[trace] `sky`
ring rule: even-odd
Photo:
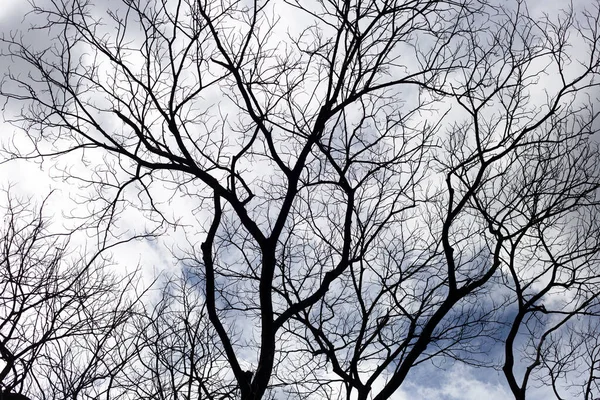
[[[441,368],[425,365],[414,369],[406,383],[392,396],[394,400],[427,399],[454,400],[507,399],[511,397],[503,376],[497,371],[485,370],[457,364]],[[73,209],[79,207],[74,201],[75,190],[73,186],[52,175],[51,162],[41,163],[19,161],[13,161],[0,164],[0,188],[13,184],[15,192],[26,196],[30,196],[39,201],[52,190],[48,209],[57,227],[63,224],[69,224],[69,219],[64,217]],[[145,279],[150,282],[158,271],[176,271],[178,267],[173,261],[171,251],[186,240],[186,226],[171,230],[165,238],[155,241],[146,240],[126,244],[115,250],[115,257],[118,261],[119,268],[131,270],[139,266]],[[0,9],[0,30],[5,33],[22,28],[24,15],[28,8],[28,3],[16,0],[5,0]],[[194,203],[180,194],[169,200],[169,190],[162,192],[165,203],[187,217],[203,221],[202,213],[196,213]],[[0,142],[5,143],[15,140],[25,143],[21,132],[9,123],[0,120]],[[123,230],[140,228],[142,215],[134,210],[126,210],[121,221]],[[549,12],[562,6],[562,1],[542,2],[530,1],[530,8],[534,13]],[[553,395],[549,388],[541,387],[531,389],[531,400],[551,399]],[[0,75],[8,68],[20,68],[17,64],[12,64],[4,57],[0,62]],[[35,38],[37,44],[43,43],[47,37],[38,37],[30,32],[30,38]],[[580,0],[574,3],[576,8],[589,2]],[[194,238],[192,244],[199,245],[203,238]],[[86,237],[78,237],[81,243],[85,243]]]

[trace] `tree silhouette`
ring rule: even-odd
[[[36,210],[30,200],[18,197],[7,190],[2,211],[3,223],[0,232],[0,369],[1,400],[27,398],[16,392],[23,392],[35,398],[76,398],[80,392],[87,391],[98,379],[103,378],[115,368],[104,355],[115,347],[111,342],[118,338],[121,328],[128,319],[134,303],[130,292],[132,275],[121,282],[106,269],[108,260],[99,252],[78,256],[70,242],[72,232],[53,232],[44,211],[46,202]]]
[[[29,398],[21,394],[5,392],[6,393],[0,393],[0,399],[3,400],[30,400]]]
[[[419,364],[448,365],[454,362],[502,370],[515,399],[524,399],[529,388],[552,377],[557,388],[573,384],[565,374],[554,374],[548,345],[572,342],[581,325],[598,317],[598,252],[600,162],[598,144],[599,4],[537,16],[522,0],[508,4],[474,0],[334,1],[237,1],[233,0],[125,1],[100,5],[84,0],[59,0],[34,6],[31,16],[36,30],[52,37],[49,46],[37,46],[21,33],[4,34],[4,55],[18,65],[7,74],[0,89],[8,104],[5,118],[23,129],[27,147],[19,140],[4,149],[8,158],[52,160],[54,173],[83,189],[82,209],[103,246],[127,233],[120,220],[135,210],[153,235],[185,235],[171,250],[185,281],[172,293],[167,284],[162,302],[148,304],[122,368],[123,375],[105,380],[114,396],[185,398],[390,398]],[[134,381],[123,378],[131,369],[139,372]]]

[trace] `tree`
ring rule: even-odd
[[[168,279],[159,290],[160,297],[135,318],[132,325],[133,329],[130,335],[131,345],[128,349],[126,358],[127,362],[122,369],[124,373],[117,375],[111,387],[112,391],[128,398],[145,399],[193,398],[220,399],[234,398],[238,393],[233,377],[228,376],[223,352],[218,342],[218,337],[211,326],[206,314],[206,307],[200,295],[199,283],[184,275]]]
[[[118,218],[136,209],[145,216],[146,230],[184,231],[189,247],[179,243],[172,252],[199,292],[184,290],[174,297],[189,309],[201,310],[183,331],[162,315],[149,318],[146,342],[155,356],[207,348],[218,372],[192,378],[190,372],[199,366],[192,359],[169,365],[189,368],[161,388],[163,397],[178,398],[184,381],[198,386],[183,397],[212,398],[201,385],[219,375],[234,387],[214,389],[222,398],[235,389],[242,400],[279,397],[389,399],[419,364],[461,362],[480,367],[501,368],[516,399],[524,399],[533,381],[555,377],[566,387],[572,382],[549,367],[548,343],[571,343],[580,322],[598,317],[598,186],[600,181],[597,139],[600,11],[598,4],[536,17],[521,0],[507,6],[478,0],[448,0],[272,2],[223,0],[127,1],[103,9],[85,0],[62,0],[34,6],[35,27],[53,38],[49,46],[39,49],[15,32],[4,36],[5,53],[28,73],[8,72],[0,92],[19,112],[9,120],[22,127],[31,145],[5,149],[11,158],[74,160],[75,154],[87,168],[54,164],[64,178],[94,191],[85,201],[103,244],[124,233]],[[164,349],[163,332],[175,337],[196,332],[196,339]],[[169,206],[179,195],[188,200],[192,212]],[[488,355],[498,344],[504,347],[501,361]],[[140,382],[130,382],[137,391],[145,388]]]
[[[81,392],[92,390],[97,382],[115,372],[105,354],[113,349],[121,329],[132,311],[130,292],[132,275],[120,281],[107,270],[107,260],[101,251],[78,256],[70,242],[73,233],[51,231],[48,219],[44,214],[44,203],[36,210],[30,200],[19,198],[7,191],[3,208],[3,225],[0,235],[0,378],[2,399],[20,399],[25,398],[19,391],[38,398],[77,399]]]

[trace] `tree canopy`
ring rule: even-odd
[[[54,178],[71,183],[78,206],[71,217],[102,253],[124,241],[149,239],[159,244],[177,238],[166,253],[177,269],[143,297],[129,283],[110,287],[102,301],[82,299],[99,310],[82,318],[85,328],[73,327],[75,337],[96,337],[93,348],[81,349],[81,357],[52,356],[28,369],[13,370],[13,379],[39,398],[174,399],[391,399],[420,367],[463,365],[501,373],[509,393],[520,400],[543,385],[557,398],[598,398],[600,263],[600,154],[599,149],[600,3],[586,1],[548,12],[527,1],[441,0],[317,0],[313,1],[223,0],[56,0],[35,2],[27,20],[33,28],[6,32],[0,41],[2,60],[9,66],[0,86],[5,119],[20,129],[4,145],[4,159],[43,161]],[[1,359],[7,366],[15,352],[13,326],[0,328]],[[27,273],[16,282],[11,274],[12,253],[1,261],[9,276],[0,285],[29,286]],[[52,241],[30,250],[43,260],[57,247]],[[83,263],[84,276],[76,276],[73,285],[88,284],[89,263]],[[101,325],[112,311],[122,316],[118,323]],[[110,303],[105,299],[119,293],[129,302]],[[46,369],[53,373],[39,382],[35,371]],[[70,350],[69,340],[60,340],[57,349]],[[60,288],[60,273],[50,286]],[[28,231],[22,243],[37,237]]]

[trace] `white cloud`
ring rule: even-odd
[[[426,399],[455,400],[507,399],[512,397],[507,387],[502,385],[498,375],[493,371],[489,372],[489,380],[484,380],[480,377],[475,376],[476,370],[460,364],[455,364],[451,370],[444,374],[439,370],[432,371],[432,377],[436,377],[427,382],[412,382],[405,385],[405,394],[400,394],[397,399],[409,398],[415,400]]]

